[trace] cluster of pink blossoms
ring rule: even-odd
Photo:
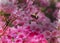
[[[58,0],[1,0],[0,3],[0,43],[60,43],[60,40],[59,42],[60,38],[60,1]]]

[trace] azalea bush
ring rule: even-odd
[[[60,1],[58,0],[0,0],[0,43],[60,43]]]

